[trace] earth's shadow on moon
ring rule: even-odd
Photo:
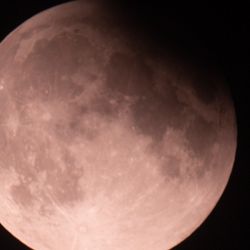
[[[105,69],[106,74],[105,83],[107,92],[104,95],[104,99],[96,99],[92,106],[92,111],[97,112],[107,118],[116,116],[108,102],[109,94],[116,97],[118,103],[124,104],[123,96],[139,96],[144,98],[137,99],[131,106],[133,120],[137,134],[149,136],[153,138],[154,145],[152,145],[152,149],[156,155],[159,151],[159,156],[164,153],[162,144],[166,130],[166,117],[161,114],[168,113],[167,124],[182,131],[186,126],[183,122],[183,118],[189,118],[190,113],[187,113],[187,104],[181,100],[177,93],[177,87],[174,83],[173,79],[168,79],[163,74],[162,79],[168,83],[166,89],[161,85],[156,88],[156,84],[158,79],[154,79],[154,74],[149,66],[145,63],[144,52],[157,58],[160,62],[164,62],[166,57],[170,62],[170,70],[181,77],[190,74],[189,70],[193,71],[193,66],[188,64],[193,64],[199,69],[192,77],[197,80],[190,83],[201,103],[205,105],[213,104],[220,89],[217,82],[213,82],[213,73],[209,76],[214,70],[213,60],[207,60],[209,56],[206,50],[202,54],[200,48],[193,40],[189,38],[183,38],[183,33],[176,22],[176,17],[167,14],[166,21],[164,18],[164,25],[167,23],[166,27],[162,28],[163,22],[161,23],[159,19],[152,22],[152,17],[148,19],[150,6],[144,7],[142,11],[136,11],[141,7],[136,4],[110,1],[105,3],[107,9],[119,28],[133,38],[135,51],[135,55],[131,56],[124,53],[113,53]],[[205,153],[206,150],[211,148],[216,140],[217,131],[211,122],[205,120],[203,116],[197,115],[190,123],[185,135],[189,142],[192,149],[198,158]],[[169,155],[167,160],[162,159],[162,174],[174,178],[180,176],[180,163],[177,158]],[[201,169],[197,169],[197,175],[199,179],[206,172]],[[184,71],[178,66],[179,60],[188,68]],[[164,165],[171,165],[172,169],[165,169]],[[136,41],[144,41],[144,46],[140,43],[136,44]],[[66,201],[65,194],[62,194],[62,200]],[[129,72],[133,78],[128,80]],[[71,186],[68,189],[71,195]],[[206,134],[201,138],[205,130]],[[58,196],[60,199],[61,195],[59,192]],[[22,189],[18,194],[22,194]],[[72,128],[76,125],[71,124]],[[72,190],[76,190],[74,186]]]

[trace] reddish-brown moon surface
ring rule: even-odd
[[[202,70],[173,59],[170,55],[161,56],[146,47],[146,43],[131,35],[115,22],[109,12],[98,1],[83,1],[64,4],[41,13],[27,21],[8,36],[0,46],[0,221],[4,227],[29,247],[40,250],[164,250],[172,248],[191,234],[205,219],[217,203],[227,183],[234,161],[236,145],[236,126],[233,106],[230,95],[220,77],[210,72],[206,74]]]

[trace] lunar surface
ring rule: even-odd
[[[221,77],[214,73],[174,59],[172,55],[158,54],[149,48],[146,43],[122,28],[99,1],[82,1],[64,4],[41,13],[27,21],[10,34],[0,45],[0,221],[5,228],[29,247],[39,250],[164,250],[172,248],[189,236],[207,217],[218,201],[228,181],[234,161],[236,146],[236,125],[233,103]]]

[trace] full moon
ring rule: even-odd
[[[216,70],[205,68],[171,53],[161,53],[117,21],[102,1],[75,1],[52,8],[37,15],[24,23],[4,39],[0,46],[0,221],[5,228],[29,247],[40,250],[165,250],[174,247],[194,232],[214,208],[224,190],[233,167],[237,141],[236,124],[233,102],[222,77]]]

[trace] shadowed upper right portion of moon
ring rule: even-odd
[[[221,90],[216,84],[214,79],[207,79],[206,75],[200,75],[197,72],[197,77],[192,78],[192,72],[189,80],[182,71],[173,72],[166,70],[162,72],[158,70],[156,64],[151,66],[145,55],[136,55],[131,56],[121,53],[114,53],[111,57],[107,66],[106,86],[109,88],[108,92],[112,92],[114,97],[130,96],[135,101],[130,105],[135,126],[138,132],[151,137],[156,144],[160,144],[169,126],[185,131],[186,137],[190,144],[190,148],[199,156],[204,154],[216,141],[218,129],[218,117],[222,114],[217,114],[215,109],[222,105],[227,105],[227,103],[217,103],[216,98],[220,98]],[[199,104],[203,103],[207,108],[215,111],[215,115],[214,120],[206,120],[206,114],[207,110],[203,109],[204,116],[196,112],[192,105],[197,105],[197,103],[191,104],[192,100],[184,101],[177,95],[181,88],[190,92],[193,97],[197,98]]]

